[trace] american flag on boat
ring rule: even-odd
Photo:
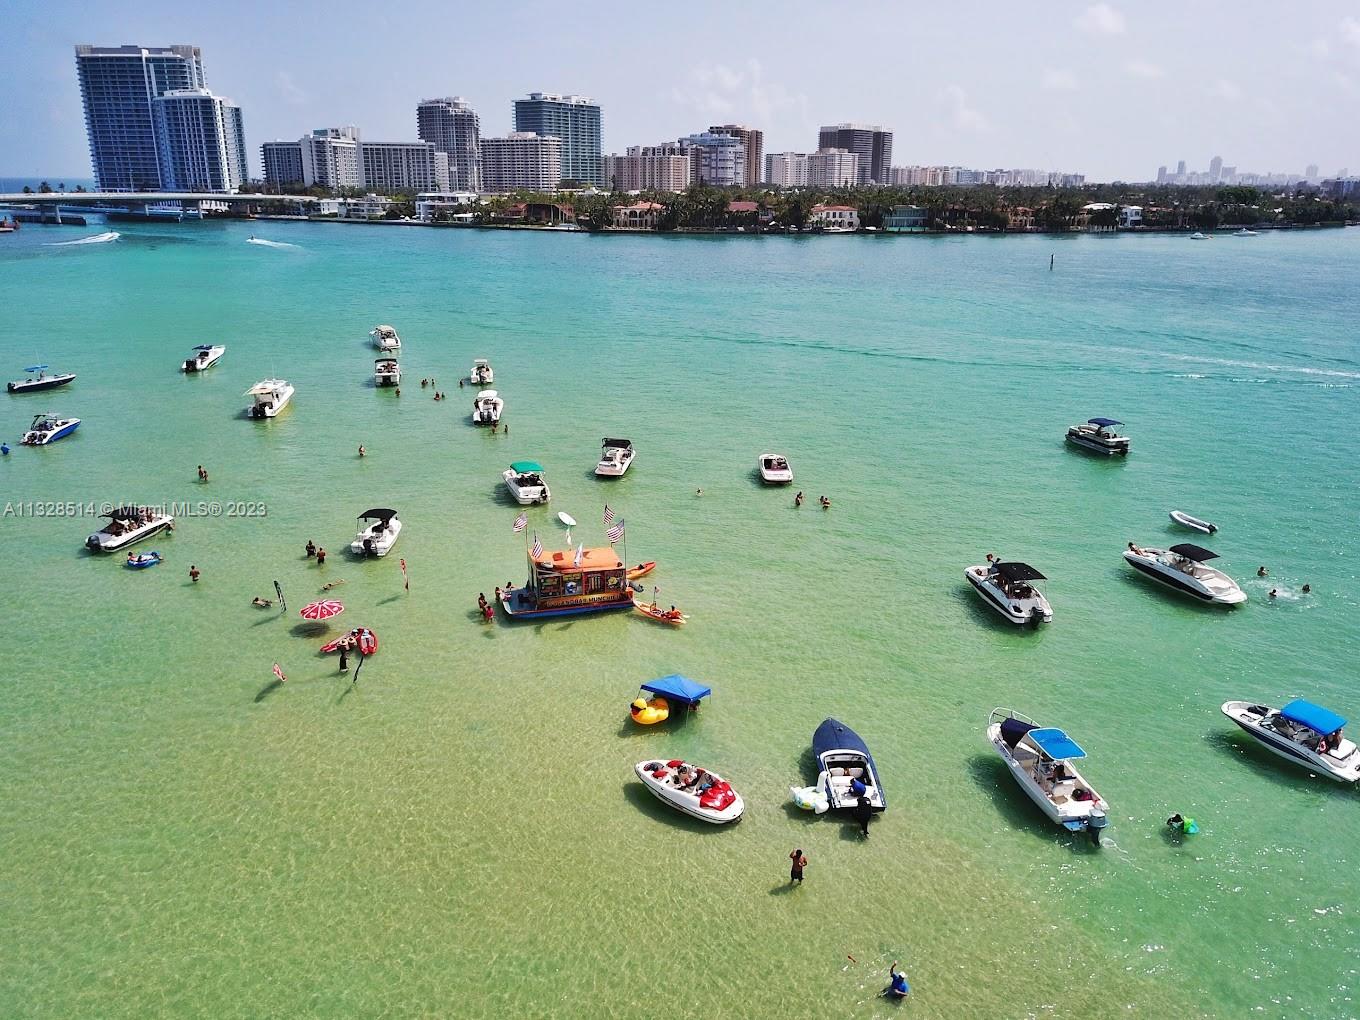
[[[603,511],[603,524],[607,527],[614,522],[615,516],[611,508],[606,504]]]
[[[276,661],[273,665],[272,671],[274,675],[280,682],[284,682],[287,678],[282,671],[280,666]]]
[[[536,533],[535,533],[531,550],[531,554],[535,559],[541,556],[544,550],[542,545]]]
[[[527,512],[521,512],[516,518],[513,525],[513,532],[517,534],[520,533],[527,528],[528,521],[527,516]]]
[[[574,556],[573,562],[573,566],[580,567],[583,559],[583,550],[584,548],[583,543],[580,543]]]
[[[609,541],[612,544],[618,543],[624,535],[625,531],[625,522],[621,519],[618,525],[608,528],[606,533]]]

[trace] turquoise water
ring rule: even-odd
[[[1356,231],[1215,238],[641,238],[259,223],[124,226],[115,244],[54,246],[106,228],[31,228],[0,240],[0,345],[10,378],[34,358],[81,374],[67,392],[0,398],[11,445],[36,411],[73,412],[85,421],[71,440],[0,459],[0,501],[263,502],[264,517],[182,516],[160,567],[137,573],[81,550],[92,520],[6,515],[0,614],[12,635],[0,709],[6,783],[0,1008],[7,1016],[887,1016],[886,965],[902,959],[916,1016],[1356,1016],[1356,796],[1246,745],[1217,710],[1223,700],[1310,697],[1354,717],[1358,601],[1355,494],[1360,238]],[[629,560],[659,559],[652,581],[693,619],[678,631],[625,615],[520,625],[478,623],[475,596],[525,572],[499,472],[523,457],[543,462],[555,499],[529,516],[547,546],[563,540],[556,510],[578,518],[577,538],[599,543],[605,501],[627,520]],[[1105,848],[1050,827],[1002,771],[981,730],[996,704],[1068,729],[1091,753],[1084,771],[1113,807]],[[792,810],[786,787],[807,781],[809,735],[827,714],[855,726],[875,751],[890,805],[863,842],[853,825]],[[1178,539],[1165,515],[1174,506],[1218,522],[1211,545],[1251,599],[1228,613],[1185,603],[1134,577],[1119,550]],[[745,819],[714,831],[658,807],[632,778],[634,761],[673,754],[713,765],[747,797]],[[982,607],[961,576],[989,550],[1046,572],[1056,620],[1039,633],[1013,630]],[[341,577],[342,625],[370,625],[383,643],[352,686],[294,610]],[[712,683],[716,696],[686,726],[640,731],[625,715],[637,682],[676,670]],[[477,355],[493,359],[510,435],[473,429],[458,378]],[[362,509],[395,506],[407,524],[392,558],[361,564],[343,554]],[[1065,426],[1099,413],[1126,420],[1134,454],[1112,463],[1066,449]],[[392,322],[404,341],[402,396],[374,389],[368,330]],[[244,389],[275,372],[298,386],[293,407],[269,424],[243,420]],[[808,504],[754,482],[755,457],[766,448],[788,453]],[[604,483],[591,475],[602,435],[630,436],[640,452],[627,477]],[[190,346],[226,342],[224,361],[200,378],[175,371]],[[1176,810],[1198,817],[1203,833],[1183,846],[1167,841],[1161,820]],[[277,578],[290,602],[287,617],[250,606]],[[787,891],[787,853],[797,845],[810,857],[805,886]],[[309,537],[332,553],[322,568],[301,555]],[[430,375],[451,398],[437,404],[417,381]],[[245,244],[250,232],[297,248]]]

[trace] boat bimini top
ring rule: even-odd
[[[1217,554],[1201,546],[1191,543],[1182,543],[1169,547],[1168,551],[1189,560],[1202,563],[1217,558]]]
[[[1041,728],[1029,721],[1011,716],[1001,720],[1000,734],[1008,747],[1013,749],[1021,739],[1028,737],[1031,744],[1045,757],[1054,761],[1076,760],[1086,757],[1085,751],[1060,728]]]
[[[994,565],[995,573],[1007,581],[1014,583],[1041,580],[1046,580],[1045,576],[1036,569],[1022,562],[999,562]]]
[[[1329,710],[1302,699],[1295,699],[1280,709],[1280,716],[1289,721],[1306,727],[1322,735],[1332,734],[1342,729],[1347,723],[1346,719]]]

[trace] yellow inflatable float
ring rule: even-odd
[[[632,702],[630,709],[633,721],[643,725],[651,725],[667,720],[669,713],[668,703],[664,698],[658,697],[647,700],[640,696]]]

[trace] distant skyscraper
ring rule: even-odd
[[[1167,175],[1167,167],[1163,165],[1158,168],[1156,180],[1157,184],[1162,184],[1166,183]]]
[[[503,193],[520,190],[546,192],[556,190],[563,180],[563,143],[559,138],[540,136],[532,132],[514,132],[503,138],[482,138],[480,147],[484,190],[493,193]]]
[[[297,186],[304,184],[302,142],[274,141],[262,143],[261,156],[264,182],[274,187]]]
[[[657,146],[630,146],[625,155],[608,155],[604,157],[606,185],[617,191],[633,191],[648,190],[678,192],[686,190],[691,182],[691,160],[676,143]]]
[[[847,124],[820,127],[818,149],[843,149],[859,156],[859,184],[889,184],[892,159],[892,133],[878,126]]]
[[[765,169],[764,182],[777,187],[804,188],[809,185],[809,158],[807,154],[793,152],[769,153],[765,158]]]
[[[1223,161],[1221,156],[1215,156],[1210,160],[1209,173],[1210,182],[1216,183],[1221,179],[1222,173]]]
[[[601,186],[605,185],[601,140],[601,108],[592,98],[536,92],[513,102],[515,133],[531,132],[544,137],[554,137],[561,140],[561,179]]]
[[[719,187],[745,185],[747,167],[745,145],[740,139],[725,133],[710,132],[699,133],[679,139],[680,146],[692,159],[692,176],[695,181]]]
[[[1310,182],[1319,180],[1319,166],[1316,164],[1309,164],[1306,169],[1305,174],[1305,178]]]
[[[1183,178],[1186,173],[1186,160],[1180,160],[1177,165],[1177,169],[1176,173],[1178,178]]]
[[[447,153],[438,152],[432,142],[374,142],[360,141],[358,145],[363,185],[366,189],[381,194],[390,194],[397,191],[412,190],[419,192],[449,191],[449,165]]]
[[[241,109],[235,104],[204,89],[187,89],[166,92],[155,97],[151,104],[161,175],[161,189],[171,191],[202,192],[236,192],[247,180],[246,153]]]
[[[708,127],[711,133],[724,133],[742,140],[746,153],[745,184],[754,185],[761,182],[763,165],[763,131],[740,125],[729,124]]]
[[[467,102],[459,96],[422,100],[417,107],[418,137],[423,141],[434,143],[436,151],[447,153],[450,189],[460,191],[480,191],[482,187],[480,153],[480,134],[479,117]]]
[[[807,157],[808,165],[808,186],[816,188],[852,187],[860,181],[858,154],[842,149],[821,149]]]
[[[104,47],[81,44],[74,48],[94,175],[100,190],[184,190],[177,181],[214,182],[221,185],[210,190],[232,191],[245,180],[247,170],[240,109],[207,91],[200,48],[187,45],[154,48],[131,45]],[[172,97],[157,107],[158,97]]]

